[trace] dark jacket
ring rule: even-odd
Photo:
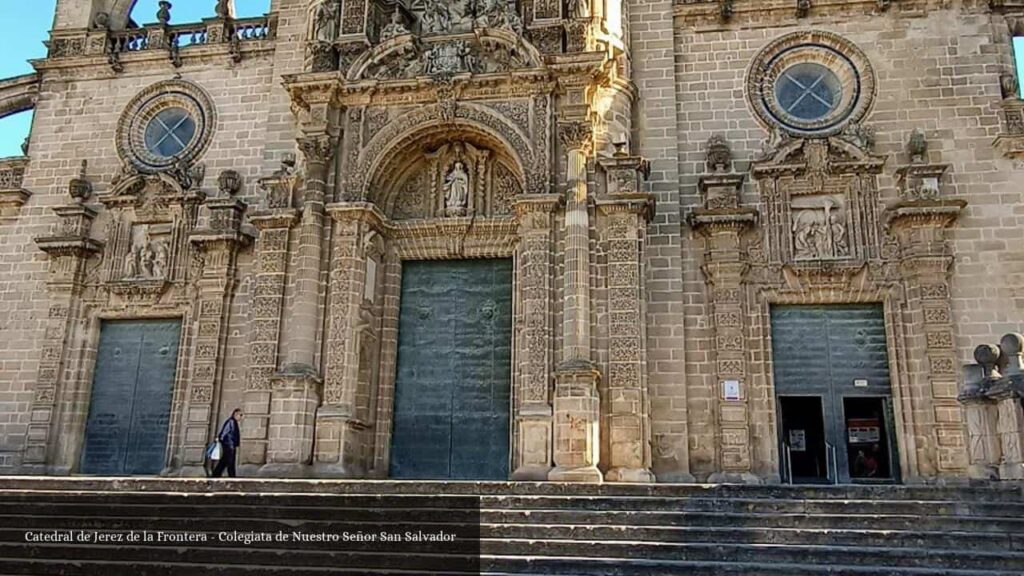
[[[218,438],[221,442],[224,449],[230,450],[234,450],[240,445],[240,428],[236,419],[229,417],[224,423],[218,436]]]

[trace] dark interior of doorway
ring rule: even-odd
[[[829,471],[826,447],[822,399],[820,396],[784,396],[779,398],[783,436],[783,473],[791,482],[808,484],[829,482]]]
[[[890,441],[887,434],[885,403],[884,399],[879,397],[847,397],[843,399],[845,421],[848,463],[851,480],[855,482],[889,481],[893,478],[890,446]]]

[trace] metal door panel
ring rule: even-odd
[[[884,314],[881,305],[839,305],[805,306],[773,306],[771,310],[772,342],[776,395],[821,395],[825,401],[825,438],[835,451],[836,473],[840,482],[849,482],[845,417],[842,397],[859,395],[884,396],[891,394]],[[868,380],[868,386],[855,387],[855,380]]]
[[[142,334],[139,369],[133,401],[131,432],[127,448],[126,469],[127,474],[155,474],[160,472],[164,467],[173,388],[181,329],[180,321],[152,321],[138,324]]]
[[[395,478],[507,479],[511,342],[511,262],[506,260],[478,260],[450,262],[404,262],[399,329],[399,349],[390,473]]]
[[[118,475],[123,474],[131,425],[132,400],[140,363],[141,341],[139,331],[133,323],[123,322],[110,322],[102,325],[91,395],[81,462],[81,472],[87,474]]]
[[[102,326],[81,460],[81,472],[88,474],[154,474],[160,472],[164,465],[171,401],[181,329],[180,320],[104,322]]]

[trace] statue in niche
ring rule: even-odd
[[[465,215],[468,200],[469,188],[469,176],[462,161],[456,161],[453,167],[446,177],[445,182],[445,214],[448,216],[460,216]]]
[[[326,0],[317,7],[314,16],[312,39],[319,42],[332,43],[337,37],[337,26],[339,14],[337,5],[329,0]]]
[[[396,4],[390,23],[385,26],[381,32],[381,41],[385,41],[398,36],[404,35],[409,33],[409,31],[403,23],[399,7]]]
[[[590,0],[568,0],[567,6],[568,10],[568,14],[570,18],[590,18]]]
[[[821,207],[794,208],[793,239],[796,259],[822,259],[847,257],[850,253],[846,227],[842,221],[842,214],[831,199],[827,199]]]
[[[124,279],[140,280],[157,280],[166,278],[168,270],[168,262],[169,258],[166,243],[146,240],[130,249],[125,259],[124,274]]]

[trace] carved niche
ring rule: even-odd
[[[192,169],[192,176],[183,181],[166,173],[150,175],[123,175],[115,180],[113,189],[98,198],[108,209],[110,217],[107,227],[107,244],[100,270],[102,283],[113,293],[129,297],[157,296],[165,291],[169,285],[187,281],[191,262],[188,235],[196,226],[199,207],[206,195],[199,189],[202,184],[201,170]]]
[[[847,261],[854,264],[878,257],[880,250],[880,235],[876,176],[884,164],[884,158],[870,154],[871,140],[862,129],[851,129],[838,136],[815,139],[793,139],[777,133],[760,158],[751,166],[763,203],[763,223],[762,254],[767,261],[778,264],[833,262]]]
[[[484,147],[465,141],[458,140],[426,150],[397,181],[393,187],[394,191],[386,201],[385,210],[395,220],[476,216],[498,217],[511,215],[512,199],[522,192],[522,184],[507,159]]]

